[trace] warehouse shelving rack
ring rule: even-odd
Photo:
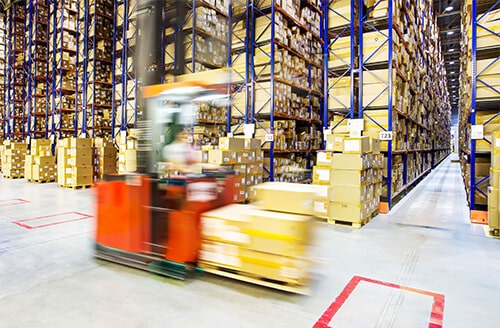
[[[2,56],[0,56],[0,118],[0,136],[5,139],[6,137],[7,126],[6,113],[6,67],[7,63],[6,58],[6,49],[7,51],[6,42],[5,17],[5,13],[0,13],[0,46],[2,49]]]
[[[277,14],[281,15],[283,20],[295,28],[312,35],[312,39],[323,44],[324,25],[322,7],[317,6],[311,1],[303,1],[301,4],[318,13],[321,18],[320,28],[317,34],[312,31],[310,26],[304,24],[297,18],[273,0],[262,5],[257,1],[253,1],[248,4],[247,9],[245,26],[251,29],[250,35],[247,34],[246,51],[249,55],[245,60],[249,70],[246,76],[245,83],[248,88],[247,109],[249,115],[248,123],[254,125],[256,132],[263,131],[269,148],[265,150],[268,154],[269,162],[264,168],[269,176],[268,180],[275,181],[277,174],[274,161],[279,156],[295,156],[303,153],[307,159],[307,169],[311,167],[311,156],[317,149],[312,149],[312,140],[309,140],[307,149],[276,149],[275,120],[294,120],[306,124],[310,136],[314,126],[323,127],[323,95],[322,90],[324,83],[320,83],[321,87],[316,90],[313,86],[312,75],[312,69],[324,69],[322,62],[324,58],[323,47],[319,50],[320,64],[306,57],[314,55],[311,41],[308,45],[309,54],[303,54],[282,42],[276,38]],[[307,117],[294,116],[279,112],[275,110],[275,102],[277,98],[276,82],[291,87],[294,93],[306,96],[308,100]],[[307,63],[307,82],[303,85],[277,77],[277,49],[282,49],[292,56],[300,59]],[[256,32],[256,19],[266,16],[266,23],[264,27],[260,26],[260,33]],[[311,117],[313,110],[313,97],[317,97],[316,105],[318,118]],[[255,57],[268,58],[256,63]],[[266,40],[266,31],[270,31],[270,39]],[[257,93],[261,95],[262,99],[257,99]],[[269,107],[269,113],[262,112]],[[269,127],[265,126],[264,122],[269,122]],[[269,91],[266,87],[269,83]]]
[[[27,36],[25,57],[26,73],[26,115],[27,117],[25,130],[27,135],[30,139],[43,138],[48,138],[48,103],[46,79],[48,69],[48,58],[47,54],[48,42],[48,8],[46,0],[40,0],[36,1],[29,1],[26,5],[26,30],[25,35]]]
[[[328,43],[325,49],[331,59],[343,62],[344,66],[328,67],[329,77],[335,83],[324,84],[328,97],[324,108],[331,112],[336,109],[329,102],[336,101],[337,105],[343,103],[330,95],[339,81],[349,75],[349,104],[344,100],[340,113],[341,118],[334,121],[330,129],[334,131],[348,118],[363,118],[365,125],[369,124],[389,137],[383,150],[386,155],[387,173],[384,177],[385,193],[382,197],[382,211],[388,211],[396,200],[402,197],[424,176],[443,159],[443,154],[447,154],[446,150],[441,154],[441,147],[437,147],[432,139],[430,127],[436,117],[431,117],[431,110],[425,106],[426,117],[417,117],[399,108],[398,99],[393,98],[397,89],[395,78],[403,81],[409,88],[408,92],[415,98],[419,94],[418,102],[424,107],[424,99],[433,99],[427,89],[415,90],[410,85],[410,78],[398,67],[398,58],[393,58],[395,52],[393,48],[396,39],[402,40],[402,44],[410,54],[410,48],[403,37],[408,34],[408,26],[397,25],[397,15],[402,15],[409,20],[410,11],[416,9],[422,16],[413,18],[422,31],[415,44],[429,42],[423,33],[430,23],[429,18],[424,15],[424,6],[433,6],[429,1],[423,0],[416,3],[405,2],[403,6],[397,7],[394,1],[373,1],[372,6],[367,8],[365,0],[352,0],[349,7],[336,8],[333,1],[329,2],[328,14],[325,14],[325,25],[329,28]],[[350,51],[349,62],[343,57],[336,54],[336,43],[341,37],[348,38]],[[428,65],[429,58],[425,54],[421,46],[417,46],[411,59],[413,65]],[[425,134],[425,146],[409,147],[409,129],[414,129],[418,135]],[[443,126],[449,125],[449,103],[440,106],[443,111]],[[409,163],[418,161],[418,165],[413,176],[409,175]],[[334,27],[328,22],[331,18],[341,20],[341,24]],[[371,41],[372,35],[376,35],[378,42],[367,47],[366,42]],[[444,67],[441,56],[441,64],[440,79],[444,80]],[[376,116],[378,111],[388,114],[381,119]],[[395,130],[394,121],[401,122],[400,130]],[[443,93],[447,92],[440,83],[439,92]],[[365,131],[365,135],[379,138],[378,132],[375,136]],[[377,83],[377,90],[367,83]],[[437,52],[439,41],[432,45]],[[376,72],[386,72],[386,76],[382,77]],[[368,86],[376,91],[366,92]]]
[[[107,1],[110,6],[106,7],[106,2],[97,0],[79,1],[77,31],[78,35],[77,52],[77,94],[75,106],[77,111],[76,122],[77,135],[94,138],[111,135],[112,129],[111,123],[112,109],[112,94],[113,82],[111,77],[112,69],[112,47],[113,39],[103,33],[107,27],[112,28],[113,24],[113,1]],[[112,31],[108,31],[110,36]]]
[[[478,141],[470,136],[470,126],[482,125],[485,131],[497,121],[500,114],[499,100],[500,96],[500,88],[489,79],[486,71],[499,63],[500,59],[500,47],[498,41],[500,37],[500,29],[489,26],[485,20],[490,13],[500,10],[500,1],[482,1],[474,0],[466,2],[466,6],[470,3],[471,53],[470,61],[468,64],[472,66],[470,81],[465,82],[470,84],[470,103],[462,104],[461,114],[467,118],[465,123],[461,126],[461,134],[466,136],[465,144],[470,143],[470,149],[465,148],[462,144],[460,151],[460,156],[462,160],[462,165],[468,165],[470,171],[464,177],[471,214],[471,221],[483,221],[487,214],[487,204],[478,204],[475,198],[479,195],[485,199],[488,197],[485,191],[481,186],[486,186],[490,176],[476,176],[476,160],[481,157],[489,157],[490,153],[477,149]],[[486,48],[478,46],[478,35],[481,32],[492,38],[497,40],[497,44]],[[479,87],[486,89],[492,93],[492,99],[483,99],[477,96]],[[484,110],[495,112],[491,116],[480,122],[477,115]],[[484,68],[478,69],[478,60],[487,61]],[[482,140],[491,145],[490,135],[485,135]],[[465,173],[466,168],[462,168]]]
[[[75,102],[74,98],[76,94],[76,62],[71,64],[71,57],[76,57],[76,47],[70,47],[69,40],[73,40],[76,45],[76,26],[72,26],[69,17],[75,18],[78,12],[74,2],[67,0],[48,0],[49,10],[49,73],[46,81],[50,95],[49,104],[49,125],[48,132],[51,139],[60,139],[77,135],[75,120],[76,115],[76,111],[74,107]]]
[[[6,14],[7,62],[5,73],[6,75],[6,88],[7,102],[5,119],[7,120],[6,125],[7,129],[6,134],[7,138],[13,140],[23,140],[25,136],[24,125],[25,116],[23,106],[25,98],[25,70],[23,57],[25,48],[24,35],[25,11],[23,0],[9,7]]]
[[[167,2],[167,11],[165,16],[168,20],[166,32],[163,39],[164,44],[162,52],[166,73],[163,81],[177,81],[177,75],[194,74],[212,70],[218,70],[222,71],[229,66],[230,56],[230,27],[232,15],[230,1],[220,2],[229,5],[225,8],[216,6],[209,1],[199,0],[192,0],[183,2],[183,7],[172,10],[178,3],[171,3]],[[196,125],[191,126],[190,130],[193,137],[193,142],[200,146],[204,145],[205,141],[194,138],[196,126],[210,127],[212,134],[209,144],[216,143],[218,137],[229,131],[230,119],[225,117],[215,117],[210,118],[198,117]],[[221,27],[227,26],[227,29],[219,28],[208,29],[201,26],[200,22],[207,18],[200,14],[203,9],[212,12],[211,18],[216,16]],[[211,103],[207,108],[224,116],[228,112],[227,107]],[[177,20],[170,16],[174,11],[178,16],[184,14],[184,19]],[[207,53],[203,49],[212,43],[213,49]],[[184,55],[181,54],[179,47],[184,47]],[[216,136],[212,135],[215,130]],[[214,58],[206,58],[212,56]]]
[[[119,0],[114,0],[114,20],[113,41],[112,74],[112,83],[114,87],[112,99],[112,116],[111,120],[112,128],[111,133],[113,138],[119,134],[116,132],[127,131],[127,128],[135,128],[137,121],[139,108],[137,95],[138,89],[134,63],[128,59],[134,57],[136,43],[131,41],[137,38],[135,14],[137,7],[137,1]],[[120,6],[124,9],[119,10]]]

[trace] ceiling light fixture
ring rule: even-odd
[[[448,63],[451,65],[455,64],[455,61],[452,61]]]
[[[453,52],[456,50],[453,48],[451,49],[449,49],[448,52]]]
[[[445,34],[449,35],[449,36],[454,34],[454,31],[449,31]]]
[[[449,6],[445,8],[445,11],[448,12],[452,11],[454,9],[453,6]]]

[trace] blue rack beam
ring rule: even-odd
[[[480,101],[477,96],[478,85],[482,85],[487,87],[495,93],[500,96],[500,91],[483,81],[481,78],[485,70],[478,72],[477,65],[479,49],[478,50],[477,39],[478,30],[482,30],[493,37],[500,37],[500,32],[491,30],[482,23],[487,14],[495,10],[500,9],[500,1],[495,2],[483,13],[478,12],[478,0],[472,0],[471,7],[472,31],[471,42],[472,46],[471,61],[472,67],[471,90],[471,102],[469,112],[470,116],[469,121],[472,126],[477,124],[477,106]],[[476,202],[476,194],[482,194],[487,197],[479,188],[479,185],[487,180],[489,176],[477,181],[475,166],[477,154],[475,139],[470,139],[470,152],[468,159],[470,166],[470,180],[466,182],[469,184],[469,207],[471,211],[482,209]],[[497,50],[496,55],[488,56],[489,63],[488,67],[500,59]],[[493,118],[482,124],[486,127],[493,119]]]

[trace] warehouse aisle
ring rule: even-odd
[[[346,300],[328,323],[334,327],[427,327],[433,308],[433,293],[444,295],[444,325],[448,327],[493,327],[497,325],[495,302],[500,285],[500,266],[499,241],[485,237],[482,227],[469,224],[459,165],[448,158],[387,215],[382,215],[360,230],[319,224],[314,248],[315,274],[311,297],[296,296],[209,275],[183,282],[175,281],[143,272],[96,260],[92,256],[93,219],[85,215],[93,215],[93,190],[72,191],[58,188],[55,184],[32,185],[21,181],[0,179],[0,319],[0,326],[11,327],[202,327],[312,327],[355,275],[361,277],[356,289],[348,288],[338,300]],[[429,292],[409,291],[398,286],[409,286]],[[381,280],[395,285],[380,284]]]

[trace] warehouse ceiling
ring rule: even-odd
[[[450,96],[450,102],[452,106],[452,124],[456,124],[458,119],[459,91],[459,78],[460,68],[461,48],[460,44],[461,36],[461,14],[462,0],[436,0],[434,3],[434,11],[438,19],[438,24],[440,29],[441,43],[445,61],[448,79],[448,89]]]

